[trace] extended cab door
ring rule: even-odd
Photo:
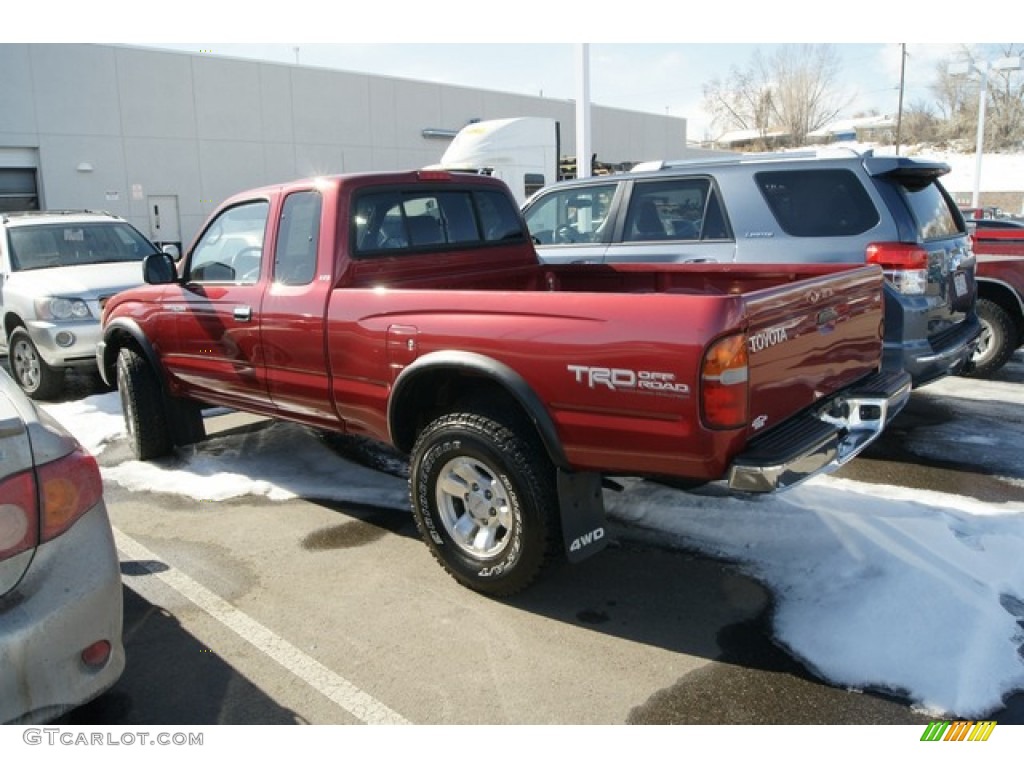
[[[330,383],[325,351],[325,313],[332,285],[333,266],[334,216],[323,217],[324,210],[334,211],[336,204],[333,189],[293,189],[284,196],[280,211],[271,265],[271,278],[264,296],[261,320],[268,390],[275,409],[305,421],[320,422],[336,428],[338,420],[330,400]]]
[[[270,204],[265,198],[241,202],[224,210],[209,224],[189,255],[178,297],[167,297],[171,311],[176,318],[177,333],[163,345],[162,355],[169,372],[187,382],[194,396],[201,398],[204,391],[217,392],[216,402],[256,403],[265,407],[267,396],[260,332],[260,309],[264,285],[260,276],[266,269],[264,247]]]

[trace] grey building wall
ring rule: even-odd
[[[459,129],[470,120],[526,116],[553,117],[561,122],[562,154],[575,155],[575,106],[571,102],[349,72],[122,46],[77,44],[0,44],[0,168],[37,164],[41,207],[102,209],[121,215],[152,236],[147,205],[152,196],[176,196],[182,240],[186,246],[216,205],[231,194],[250,187],[309,176],[358,171],[418,168],[438,161],[449,142],[422,137],[423,128]],[[684,119],[592,106],[591,143],[600,160],[615,162],[682,156],[686,148]]]

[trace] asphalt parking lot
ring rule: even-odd
[[[253,496],[205,502],[107,483],[106,497],[121,553],[125,606],[126,673],[110,692],[65,717],[73,725],[202,724],[918,724],[930,721],[892,691],[850,691],[828,684],[774,643],[771,627],[773,598],[767,589],[732,565],[662,540],[650,532],[617,524],[610,549],[581,565],[560,567],[528,592],[508,600],[491,600],[459,587],[433,561],[418,537],[408,511],[397,504],[348,504],[314,498],[275,500]],[[842,472],[898,477],[909,486],[931,487],[952,482],[947,466],[911,455],[902,447],[917,422],[936,419],[929,407],[914,404],[881,442]],[[227,413],[208,420],[210,434],[258,440],[272,422]],[[1020,494],[969,468],[952,475],[979,494]],[[1024,722],[1019,695],[992,717],[1002,723]],[[103,450],[101,466],[124,462],[126,447],[116,443]],[[72,386],[72,396],[88,396],[94,383],[87,378]]]

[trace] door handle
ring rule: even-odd
[[[252,308],[249,306],[238,306],[233,309],[233,316],[236,321],[245,322],[251,321],[252,317]]]

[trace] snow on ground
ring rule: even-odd
[[[716,483],[688,494],[641,481],[629,481],[623,493],[607,493],[608,512],[619,521],[658,532],[668,541],[733,561],[765,584],[775,596],[775,638],[824,678],[851,689],[883,689],[907,695],[922,711],[968,718],[998,710],[1007,694],[1024,689],[1024,557],[1024,502],[985,503],[968,497],[826,477],[776,496],[748,500],[731,498]],[[405,509],[407,500],[404,480],[343,460],[307,428],[273,422],[265,429],[216,437],[160,462],[125,461],[103,469],[105,480],[135,490],[150,490],[204,500],[258,493],[271,499],[302,497],[366,503]],[[985,464],[1014,483],[1024,482],[1021,457],[1024,390],[1024,353],[1018,352],[999,381],[949,378],[915,393],[956,416],[913,433],[911,451],[973,466]],[[117,392],[44,407],[97,454],[124,436]]]

